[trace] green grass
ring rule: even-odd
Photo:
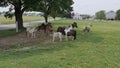
[[[120,41],[119,43],[120,37],[120,22],[114,21],[88,21],[70,20],[60,20],[58,21],[54,21],[53,24],[55,28],[62,25],[68,25],[73,22],[75,21],[77,22],[79,27],[77,29],[77,40],[73,41],[66,41],[64,40],[63,42],[47,43],[43,42],[43,43],[40,42],[34,43],[20,44],[23,46],[33,46],[35,47],[29,50],[20,51],[10,50],[4,51],[0,51],[0,68],[120,68],[120,46]],[[92,22],[94,24],[90,33],[83,33],[82,31],[82,27],[88,24],[88,22]]]
[[[11,36],[17,34],[15,30],[16,29],[12,29],[8,30],[0,30],[0,37],[4,37]]]
[[[37,21],[44,20],[44,18],[39,16],[23,16],[23,21],[26,22]],[[15,22],[15,17],[14,17],[11,19],[7,18],[7,20],[4,16],[0,16],[0,23],[3,24],[14,24]]]

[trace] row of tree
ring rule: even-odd
[[[104,19],[102,20],[106,19],[105,12],[106,11],[103,10],[96,12],[95,17],[96,15],[96,19],[102,19],[100,20]],[[120,9],[116,11],[116,15],[115,20],[120,20]]]
[[[60,16],[61,15],[69,12],[72,11],[72,7],[70,6],[74,3],[73,2],[72,0],[64,0],[66,1],[62,0],[0,0],[0,6],[3,7],[10,6],[9,11],[7,13],[6,18],[8,14],[8,17],[10,17],[10,14],[9,14],[12,10],[16,11],[14,13],[16,22],[18,22],[18,29],[24,29],[23,23],[23,19],[22,16],[25,10],[26,11],[37,11],[42,12],[45,14],[43,15],[45,19],[45,22],[48,22],[48,16],[50,15],[55,18],[58,14]]]

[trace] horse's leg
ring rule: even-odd
[[[27,34],[27,38],[29,38],[30,33],[28,31]]]
[[[75,30],[73,37],[74,35],[74,40],[76,40],[76,32]]]
[[[36,35],[36,34],[34,31],[33,33],[34,39]]]
[[[59,34],[60,43],[62,40],[62,36],[63,35]]]
[[[34,36],[32,32],[31,34],[31,38],[34,38]]]
[[[67,35],[65,35],[66,41],[68,41],[68,39]]]
[[[53,43],[55,39],[55,37],[54,32],[53,34]]]

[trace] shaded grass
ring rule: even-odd
[[[39,42],[35,43],[31,43],[21,44],[23,46],[34,46],[34,48],[28,50],[18,51],[14,50],[0,51],[0,68],[118,68],[120,67],[119,63],[120,65],[120,53],[119,55],[120,49],[120,41],[119,43],[120,37],[120,30],[119,28],[120,22],[104,21],[88,21],[70,20],[61,20],[59,21],[54,21],[53,23],[55,30],[56,30],[58,26],[62,26],[60,25],[66,26],[75,21],[77,22],[79,27],[75,30],[77,30],[77,40],[73,41],[68,41],[58,42],[52,43],[54,42],[49,43],[43,42],[44,43]],[[83,33],[82,31],[82,27],[88,24],[88,22],[92,22],[94,24],[90,33]]]
[[[4,37],[11,36],[19,33],[16,33],[15,29],[11,29],[9,30],[0,30],[0,37]]]

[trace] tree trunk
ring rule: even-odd
[[[44,16],[46,24],[47,22],[48,24],[48,16]]]
[[[17,8],[15,10],[15,19],[18,24],[18,30],[22,30],[25,29],[23,25],[23,21],[22,14],[23,14],[21,10]]]

